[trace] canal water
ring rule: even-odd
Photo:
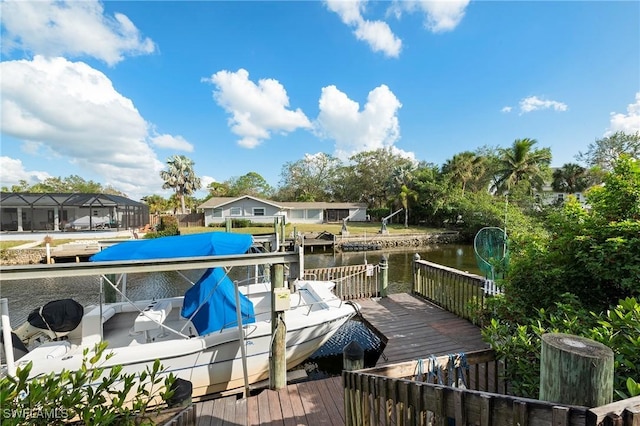
[[[309,253],[304,255],[305,269],[310,269],[359,264],[379,264],[382,256],[386,256],[388,260],[389,293],[409,292],[411,288],[413,258],[417,252],[421,259],[473,273],[479,273],[476,263],[472,245],[455,244],[421,247],[410,250],[400,250],[336,253],[332,251]],[[4,282],[0,290],[0,297],[8,298],[11,324],[15,328],[25,321],[29,313],[34,309],[56,299],[71,298],[85,306],[99,302],[100,278],[96,277],[71,277],[34,280],[23,280]],[[365,350],[365,366],[374,365],[383,349],[383,342],[357,318],[348,323],[305,363],[304,367],[311,378],[317,378],[339,373],[342,363],[342,348],[355,339]],[[176,272],[162,272],[147,274],[129,274],[127,278],[127,294],[131,300],[139,300],[182,295],[201,275],[202,271],[186,271],[183,275]],[[232,279],[241,279],[244,277],[232,277]]]

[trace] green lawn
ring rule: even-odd
[[[8,249],[14,247],[29,243],[30,241],[25,240],[23,241],[0,241],[0,250]]]
[[[317,234],[324,231],[334,234],[340,234],[342,228],[342,224],[288,224],[285,228],[285,235],[289,236],[295,229],[298,233],[313,234]],[[369,235],[376,234],[381,230],[381,223],[354,223],[347,224],[347,229],[350,236],[359,235]],[[414,234],[444,231],[441,229],[414,226],[406,228],[400,224],[391,224],[386,226],[389,234]],[[273,226],[267,227],[258,227],[234,228],[232,232],[242,233],[259,234],[274,233]],[[217,231],[222,231],[225,229],[220,227],[191,227],[187,228],[180,228],[181,234],[187,234]]]

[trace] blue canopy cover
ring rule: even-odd
[[[221,255],[244,254],[251,247],[253,240],[251,235],[220,232],[165,237],[154,239],[129,241],[111,246],[92,256],[89,261],[142,260]],[[230,326],[237,326],[235,295],[234,285],[222,268],[213,268],[206,271],[199,281],[185,293],[181,315],[187,319],[196,312],[191,320],[201,336]],[[247,297],[240,293],[242,324],[255,323],[253,305]]]

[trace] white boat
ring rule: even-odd
[[[56,339],[41,344],[16,359],[17,366],[33,363],[31,377],[43,373],[79,369],[85,348],[93,349],[96,343],[102,340],[109,342],[107,352],[114,355],[103,363],[104,368],[121,364],[125,373],[140,372],[159,358],[166,372],[192,382],[192,397],[221,393],[269,378],[269,358],[272,340],[272,292],[269,283],[255,283],[245,286],[235,286],[223,268],[211,268],[183,296],[144,301],[108,303],[82,308],[67,300],[33,313],[28,321],[13,332],[22,342],[30,343],[40,332]],[[358,306],[340,300],[332,292],[333,282],[304,280],[295,282],[295,288],[280,294],[288,297],[289,308],[284,315],[286,331],[286,366],[290,369],[300,364],[318,349],[348,320],[356,314]],[[99,253],[94,260],[122,259],[121,253],[127,253],[128,258],[143,259],[159,255],[157,251],[171,248],[170,252],[190,257],[204,246],[214,245],[214,254],[245,253],[252,244],[251,236],[215,232],[195,236],[169,237],[153,240],[143,240],[147,247],[131,242],[115,245]],[[78,325],[70,318],[82,310]],[[246,377],[244,373],[242,343],[245,349]],[[55,321],[64,325],[59,327],[51,325]],[[65,312],[69,314],[66,320],[61,320]],[[235,304],[240,299],[240,310]],[[237,326],[241,316],[242,327]]]

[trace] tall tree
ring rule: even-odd
[[[288,198],[289,201],[331,201],[333,194],[333,190],[332,185],[336,177],[338,168],[342,165],[340,160],[328,154],[322,153],[318,153],[313,155],[306,154],[304,158],[298,161],[285,163],[281,172],[281,187],[279,198]]]
[[[389,180],[390,182],[390,189],[391,193],[396,193],[404,212],[404,225],[406,229],[408,227],[409,209],[409,201],[417,199],[417,192],[410,188],[409,186],[413,178],[413,173],[415,169],[415,165],[411,163],[399,163],[393,170]]]
[[[566,163],[560,168],[554,170],[552,185],[553,190],[557,192],[570,193],[583,192],[589,185],[589,177],[585,168],[575,163]]]
[[[64,178],[60,177],[52,177],[48,178],[43,181],[33,185],[29,188],[29,192],[44,193],[103,193],[104,191],[102,185],[91,180],[87,181],[76,174]]]
[[[185,197],[193,193],[201,187],[201,182],[200,178],[196,176],[193,167],[195,163],[190,159],[182,155],[174,155],[167,160],[168,169],[160,171],[160,177],[164,180],[163,189],[173,189],[180,200],[181,210],[183,214],[186,212],[185,201]]]
[[[229,196],[230,190],[228,182],[211,182],[207,187],[208,192],[209,190],[208,198],[217,197],[225,197]]]
[[[551,161],[551,152],[549,148],[534,149],[533,147],[538,142],[534,139],[524,138],[526,139],[516,139],[510,148],[500,149],[498,153],[498,168],[494,188],[500,195],[508,192],[524,183],[528,186],[528,192],[532,193],[534,189],[541,190],[549,173],[549,165]]]
[[[254,172],[250,172],[242,176],[232,178],[224,183],[228,186],[227,196],[237,196],[248,195],[257,197],[270,198],[273,192],[273,189],[260,174]]]
[[[419,220],[423,220],[432,225],[440,227],[448,217],[447,205],[450,204],[451,191],[442,181],[442,177],[438,166],[430,163],[421,163],[414,172],[414,176],[412,184],[418,194],[414,211],[414,216]]]
[[[357,191],[360,195],[360,200],[349,200],[365,202],[371,207],[377,208],[386,207],[397,197],[398,191],[395,191],[393,187],[389,185],[389,177],[393,175],[394,171],[404,166],[411,168],[415,168],[415,161],[400,154],[395,152],[390,148],[382,148],[373,151],[361,152],[350,157],[353,167],[354,185],[357,185]]]
[[[167,210],[168,208],[168,201],[163,197],[154,193],[153,195],[150,195],[142,197],[142,202],[146,204],[149,208],[149,214],[158,214]]]
[[[593,143],[589,144],[587,152],[583,153],[581,152],[575,157],[579,161],[584,162],[591,167],[599,167],[606,171],[611,171],[615,162],[622,154],[626,154],[633,158],[640,158],[640,131],[633,134],[622,132],[617,132],[609,136],[597,140]]]
[[[442,172],[445,178],[449,179],[455,186],[460,184],[462,191],[462,195],[469,188],[475,191],[488,188],[487,169],[488,165],[486,157],[477,154],[469,151],[466,151],[455,155],[450,159],[446,161],[442,168]]]

